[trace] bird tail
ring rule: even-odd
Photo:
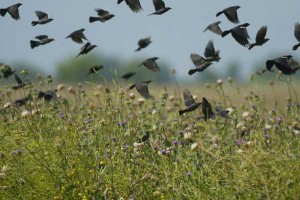
[[[293,46],[293,49],[294,51],[297,50],[298,47],[300,47],[300,43],[298,44]]]
[[[7,12],[7,9],[0,9],[0,14],[1,16],[5,16]]]
[[[155,13],[155,12],[148,15],[149,16],[156,14]]]
[[[232,31],[227,31],[229,30],[225,31],[222,31],[224,32],[220,35],[223,37],[224,37],[230,33]]]
[[[89,22],[92,23],[99,20],[99,18],[97,17],[89,17]]]
[[[188,71],[188,74],[191,75],[195,73],[196,71],[197,73],[197,69],[192,69]]]
[[[141,49],[141,47],[140,47],[136,49],[135,52],[142,50]]]
[[[41,44],[37,41],[31,40],[30,43],[30,45],[32,49],[39,46]]]
[[[185,111],[183,110],[179,110],[179,115],[181,115],[185,113]]]
[[[134,88],[135,86],[135,84],[134,84],[130,86],[129,89],[130,90]]]
[[[222,10],[220,13],[219,11],[216,15],[216,17],[220,16],[223,12]]]
[[[272,60],[267,60],[266,64],[266,68],[270,71],[274,64],[274,61]]]
[[[122,0],[118,0],[117,4],[118,3],[119,4],[124,1]]]
[[[252,44],[250,44],[248,49],[250,50],[255,46],[257,45],[254,43]]]
[[[36,26],[39,22],[40,21],[32,21],[31,24],[32,26]]]

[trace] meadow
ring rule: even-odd
[[[0,157],[0,199],[95,199],[261,199],[300,199],[300,164],[299,159],[300,111],[298,82],[284,77],[279,77],[269,82],[256,83],[257,76],[253,76],[247,85],[241,85],[231,79],[199,85],[186,86],[173,84],[165,87],[151,83],[149,87],[150,93],[154,95],[155,99],[144,100],[135,90],[128,91],[127,86],[116,78],[111,84],[86,82],[78,85],[55,85],[49,78],[41,79],[32,86],[28,86],[17,91],[1,88]],[[213,109],[218,105],[229,110],[229,118],[218,118],[206,120],[196,118],[202,115],[201,109],[178,116],[178,110],[184,108],[182,91],[187,86],[197,102],[204,96],[211,102]],[[52,101],[37,98],[36,90],[45,90],[57,88],[58,100]],[[21,107],[13,106],[14,98],[25,97],[30,92],[31,100]]]

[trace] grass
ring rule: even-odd
[[[18,108],[11,106],[1,110],[0,137],[0,199],[300,199],[299,129],[300,131],[299,105],[296,101],[296,95],[292,91],[293,82],[283,86],[281,81],[276,81],[274,86],[266,84],[262,87],[254,83],[249,87],[242,87],[236,91],[236,84],[221,83],[190,90],[194,95],[199,93],[198,100],[205,95],[214,106],[220,104],[224,107],[233,108],[230,114],[231,119],[220,118],[198,121],[194,120],[201,115],[201,109],[179,117],[178,110],[184,107],[181,98],[182,94],[177,91],[179,86],[158,92],[155,101],[140,99],[138,93],[123,89],[116,80],[112,85],[97,86],[91,83],[67,88],[60,87],[61,100],[57,102],[48,102],[34,98],[32,102],[24,107]],[[2,97],[2,106],[15,96],[22,96],[32,89],[28,88]],[[139,142],[147,131],[150,132],[150,139],[145,142]],[[154,93],[155,86],[149,85],[150,92]],[[53,88],[48,84],[35,87]],[[20,116],[25,109],[30,114]],[[290,94],[286,88],[289,84]]]

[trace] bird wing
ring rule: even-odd
[[[230,7],[224,10],[225,14],[231,22],[236,23],[236,24],[239,23],[238,14],[237,15],[237,10],[236,6],[232,6],[234,7]]]
[[[184,89],[183,94],[184,102],[186,107],[188,107],[192,105],[193,104],[195,104],[195,102],[193,98],[193,97],[188,89]]]
[[[214,45],[212,40],[209,40],[209,41],[206,46],[205,48],[204,55],[206,57],[214,57],[216,53],[215,50]]]
[[[191,55],[190,53],[190,58],[195,66],[199,66],[205,62],[205,59],[201,56],[197,54],[192,53]]]
[[[16,5],[13,5],[7,8],[7,9],[9,12],[9,13],[13,19],[17,20],[20,19],[19,10],[18,6],[17,5],[19,4],[14,4]]]
[[[214,114],[212,110],[212,109],[211,105],[205,97],[203,97],[202,100],[202,110],[204,117],[205,120],[213,116]]]
[[[133,12],[140,12],[142,9],[142,7],[139,1],[140,0],[125,0],[126,3]],[[123,2],[119,0],[118,2]]]
[[[243,46],[248,46],[250,44],[248,40],[246,39],[250,38],[249,36],[246,28],[241,26],[238,26],[232,29],[232,35],[237,42]]]
[[[109,12],[103,9],[97,9],[99,8],[95,9],[95,10],[99,16],[102,16],[110,14],[109,13]]]
[[[161,9],[164,9],[165,7],[165,3],[161,0],[153,0],[153,4],[155,8],[156,12],[157,11]]]
[[[92,44],[88,42],[81,47],[81,51],[83,51],[87,49],[87,48]]]
[[[48,18],[48,14],[44,12],[40,11],[35,11],[36,14],[39,20],[46,19]]]
[[[296,39],[300,42],[300,24],[298,23],[296,23],[295,26],[294,31],[294,35]]]
[[[160,69],[155,60],[157,59],[155,58],[150,58],[148,59],[144,62],[144,65],[149,69],[155,72],[160,71]]]
[[[267,30],[267,26],[262,26],[258,31],[256,35],[256,42],[258,43],[263,41],[266,35]]]
[[[39,35],[35,37],[36,39],[41,40],[47,39],[49,37],[46,35]]]
[[[143,82],[139,82],[135,84],[135,86],[137,90],[140,94],[142,96],[146,99],[147,99],[152,97],[149,92],[147,83]]]
[[[222,23],[219,21],[216,22],[209,25],[208,26],[205,30],[206,32],[207,29],[219,35],[220,35],[222,34],[222,30],[220,28],[218,24]]]

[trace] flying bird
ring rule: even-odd
[[[0,15],[4,17],[6,15],[7,11],[13,19],[18,20],[20,19],[19,11],[19,7],[23,4],[20,3],[16,3],[18,4],[15,4],[6,8],[0,9]]]
[[[272,60],[267,60],[266,63],[266,68],[270,71],[273,66],[275,65],[276,68],[284,74],[287,75],[291,75],[295,73],[299,68],[298,67],[294,68],[293,64],[292,66],[290,59],[291,61],[292,56],[290,55],[286,55]]]
[[[160,71],[160,69],[157,64],[156,61],[156,60],[160,58],[156,57],[152,57],[150,58],[149,58],[143,61],[138,67],[142,66],[143,65],[150,70],[156,72]]]
[[[185,112],[189,112],[193,111],[198,108],[201,104],[202,103],[197,102],[196,103],[194,99],[193,98],[193,97],[188,89],[184,89],[183,94],[184,101],[186,108],[182,110],[179,110],[179,115],[181,115],[185,113]]]
[[[250,44],[249,49],[249,50],[253,48],[255,46],[261,46],[269,40],[268,38],[265,38],[267,31],[267,26],[262,26],[258,31],[256,35],[256,42],[252,44]]]
[[[18,107],[20,107],[24,105],[30,100],[31,100],[31,96],[29,93],[26,97],[19,99],[18,99],[13,102],[13,106]]]
[[[89,17],[89,22],[92,23],[96,21],[105,22],[109,20],[115,16],[116,15],[111,14],[107,11],[103,9],[95,9],[96,13],[97,11],[98,17]]]
[[[129,89],[133,89],[135,87],[137,91],[138,91],[140,95],[146,99],[154,98],[152,97],[154,96],[150,95],[148,88],[148,84],[153,81],[149,80],[147,81],[145,81],[137,82],[129,87]]]
[[[241,45],[247,47],[250,45],[250,42],[247,40],[251,38],[249,36],[246,28],[251,24],[248,23],[244,23],[246,24],[239,25],[229,30],[227,30],[222,33],[222,37],[224,37],[230,33],[231,33],[232,37]]]
[[[139,51],[144,48],[145,48],[152,42],[150,37],[145,37],[147,38],[143,38],[138,41],[138,46],[139,46],[135,51],[135,52]]]
[[[136,12],[140,12],[142,9],[142,7],[139,1],[140,0],[125,0],[125,1],[125,2],[132,11],[136,13]],[[124,0],[119,0],[118,1],[117,3],[119,4],[123,2]]]
[[[214,45],[212,40],[209,40],[209,41],[206,46],[205,49],[204,53],[205,59],[206,62],[210,62],[217,61],[217,62],[221,59],[219,55],[219,50],[215,50]]]
[[[222,33],[222,31],[220,27],[219,28],[219,24],[222,22],[220,21],[219,21],[209,24],[203,32],[207,31],[208,30],[209,30],[214,33],[218,35],[221,35]]]
[[[96,47],[98,46],[94,45],[91,45],[90,41],[89,43],[88,41],[86,44],[81,47],[81,51],[80,52],[76,57],[76,58],[80,56],[81,55],[85,55],[95,48]]]
[[[205,97],[203,97],[202,100],[202,109],[203,117],[205,121],[211,118],[214,118],[215,116],[215,115],[212,109],[211,105]]]
[[[102,69],[103,69],[103,65],[96,65],[92,66],[90,69],[89,67],[89,71],[88,75],[93,74],[97,72]]]
[[[296,39],[299,43],[293,46],[293,50],[297,50],[297,49],[300,45],[300,24],[299,23],[295,23],[294,30],[294,35]]]
[[[39,91],[37,92],[37,96],[39,99],[43,98],[47,101],[54,101],[58,99],[57,95],[56,94],[57,90],[49,90],[45,91]]]
[[[135,72],[128,72],[121,76],[123,79],[127,80],[132,77],[132,76],[136,74]]]
[[[55,40],[51,38],[47,38],[49,37],[46,35],[40,35],[38,36],[37,36],[34,38],[39,40],[32,40],[30,41],[30,45],[32,49],[41,45],[44,45],[49,43]]]
[[[213,63],[205,61],[205,59],[201,56],[197,54],[192,53],[191,55],[190,53],[190,58],[195,66],[197,68],[189,70],[188,74],[191,75],[195,73],[196,72],[201,72],[211,65]]]
[[[24,87],[25,86],[30,84],[30,82],[28,81],[23,81],[17,74],[13,74],[15,75],[15,79],[17,83],[17,84],[12,87],[15,91],[16,90]]]
[[[156,11],[151,14],[149,14],[149,16],[152,15],[159,15],[163,14],[171,9],[170,7],[166,7],[164,1],[160,0],[152,0],[155,10]]]
[[[79,44],[82,44],[83,43],[83,39],[87,41],[88,41],[88,40],[84,34],[83,32],[86,30],[83,28],[78,30],[77,30],[73,32],[65,38],[70,38],[75,42]]]
[[[0,64],[0,71],[2,72],[2,76],[1,74],[0,78],[1,80],[3,76],[3,78],[8,78],[12,75],[15,74],[16,70],[11,70],[13,69],[9,66],[5,64]]]
[[[232,23],[238,24],[239,22],[237,11],[240,7],[241,6],[231,6],[233,7],[229,7],[221,11],[216,14],[216,17],[220,16],[221,14],[225,14],[225,15],[229,21],[234,22]]]
[[[38,16],[38,21],[33,21],[31,22],[32,26],[36,26],[38,24],[43,25],[41,24],[46,24],[52,21],[53,20],[52,18],[48,18],[48,14],[44,12],[40,11],[35,11],[37,18]]]

